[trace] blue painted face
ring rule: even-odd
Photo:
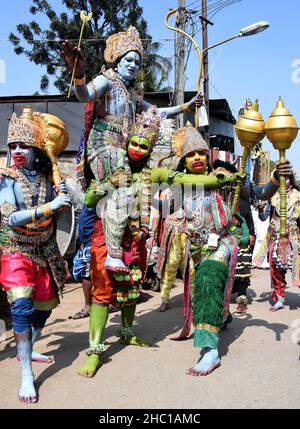
[[[23,167],[30,169],[32,169],[33,168],[34,158],[33,148],[24,144],[25,143],[19,142],[15,142],[17,143],[13,143],[9,144],[9,148],[11,152],[11,155],[12,159],[16,166]]]
[[[120,76],[126,80],[130,81],[135,79],[139,70],[140,70],[141,64],[141,60],[140,56],[137,52],[131,51],[124,55],[120,61],[117,66],[117,71],[120,75]]]

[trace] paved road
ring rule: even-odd
[[[286,307],[276,313],[268,312],[270,292],[269,271],[254,270],[250,292],[253,299],[246,317],[234,317],[232,324],[221,334],[220,347],[223,365],[209,376],[196,378],[185,375],[185,370],[198,360],[199,351],[193,348],[192,338],[182,342],[169,341],[168,337],[179,330],[182,319],[182,284],[180,280],[172,292],[172,306],[167,312],[159,314],[156,310],[160,302],[159,293],[145,292],[149,299],[137,306],[136,333],[152,341],[152,347],[147,349],[121,345],[116,342],[121,319],[119,313],[111,313],[104,341],[108,347],[105,357],[105,363],[93,379],[85,379],[77,376],[77,370],[84,362],[88,339],[88,319],[68,320],[69,316],[81,308],[82,292],[77,284],[69,285],[62,303],[53,313],[37,346],[37,351],[53,356],[55,361],[51,365],[35,363],[34,367],[40,398],[38,404],[24,405],[17,400],[20,366],[14,357],[16,352],[11,330],[7,334],[6,340],[0,344],[0,373],[1,387],[0,408],[136,408],[163,409],[182,408],[196,409],[207,408],[300,408],[300,290],[291,287],[287,290]],[[232,303],[231,311],[236,307]]]

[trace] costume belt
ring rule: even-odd
[[[106,115],[104,118],[98,117],[95,120],[93,128],[99,131],[105,130],[114,131],[120,133],[122,132],[124,124],[124,118],[123,116],[113,115]],[[132,125],[132,121],[128,119],[128,125],[130,126]]]

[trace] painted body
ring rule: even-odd
[[[59,303],[57,285],[54,280],[53,274],[41,249],[48,249],[48,244],[53,238],[53,226],[50,214],[63,207],[71,204],[70,197],[66,193],[56,196],[51,182],[47,180],[46,175],[38,170],[35,166],[39,157],[39,149],[35,149],[34,134],[31,127],[15,116],[11,121],[8,134],[10,141],[9,148],[14,166],[1,170],[0,193],[1,227],[0,231],[1,239],[2,259],[1,282],[12,305],[13,328],[18,352],[17,359],[21,362],[22,378],[19,394],[20,401],[27,403],[37,402],[37,395],[34,384],[34,376],[31,361],[51,363],[50,357],[33,352],[33,345],[39,338],[41,330],[54,307]],[[24,137],[24,141],[13,141],[14,132],[18,134],[18,129],[22,129],[19,135]],[[57,187],[61,192],[66,192],[66,185],[62,183]],[[56,255],[61,259],[58,249],[54,245],[52,256]],[[44,206],[49,203],[47,215],[44,214]]]
[[[95,178],[98,194],[104,195],[112,190],[110,179],[116,171],[123,171],[129,175],[130,169],[127,156],[136,161],[142,158],[134,146],[127,152],[128,138],[132,132],[131,127],[135,122],[137,113],[145,112],[152,106],[143,99],[143,94],[136,85],[137,74],[140,70],[143,52],[142,42],[138,33],[134,27],[130,27],[126,32],[121,32],[108,38],[104,55],[106,65],[102,67],[100,74],[87,85],[83,77],[87,66],[83,53],[71,48],[67,40],[63,45],[63,56],[72,71],[77,57],[75,76],[80,79],[75,80],[75,94],[80,102],[95,102],[95,121],[87,142],[87,161]],[[116,205],[111,201],[107,213],[106,221],[107,229],[105,233],[107,238],[108,256],[106,267],[114,271],[125,271],[126,269],[122,261],[123,250],[121,244],[127,221],[126,213],[119,210],[118,222],[120,226],[113,236],[110,231],[116,222]],[[183,112],[183,106],[177,106],[158,109],[159,114],[168,117],[172,117]],[[190,109],[196,104],[202,103],[202,98],[199,94],[187,103]],[[132,195],[125,190],[129,206]],[[121,187],[118,192],[120,192],[119,201],[123,192]]]

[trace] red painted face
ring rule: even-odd
[[[131,139],[127,150],[128,154],[133,161],[139,161],[149,155],[150,151],[149,143],[147,139],[143,137],[135,136],[134,135]]]
[[[12,159],[15,165],[19,167],[26,166],[29,164],[33,155],[32,152],[32,148],[28,147],[26,144],[22,143],[11,143],[9,146],[12,155]]]
[[[133,161],[138,161],[144,158],[145,156],[144,154],[136,151],[132,149],[128,149],[128,153],[130,157]]]

